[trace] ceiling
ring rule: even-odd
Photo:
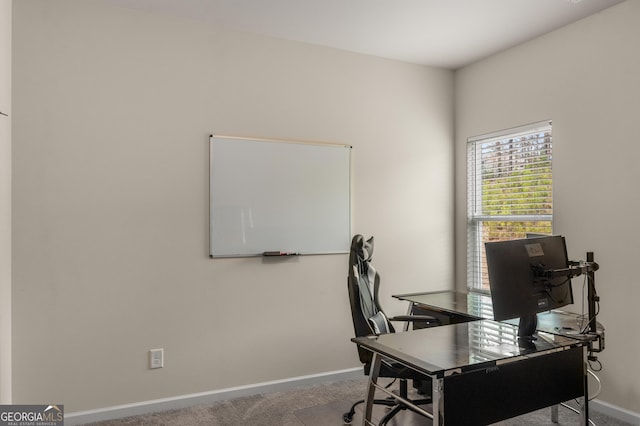
[[[101,0],[122,6],[194,19],[243,31],[330,47],[403,61],[445,68],[456,69],[600,11],[624,0]]]

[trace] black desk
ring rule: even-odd
[[[479,293],[464,293],[452,291],[438,291],[433,292],[393,295],[394,298],[409,302],[409,314],[415,314],[422,313],[435,316],[444,324],[458,323],[493,318],[491,296]]]
[[[412,408],[431,418],[434,426],[445,425],[468,425],[471,418],[474,424],[489,424],[552,405],[552,420],[557,421],[557,404],[575,398],[584,397],[580,424],[588,424],[587,354],[595,338],[591,335],[577,335],[584,322],[577,314],[555,311],[538,315],[538,339],[528,345],[519,343],[517,336],[517,319],[500,323],[490,320],[493,316],[491,298],[486,294],[440,291],[436,292],[393,295],[397,299],[409,302],[409,314],[426,314],[439,318],[443,326],[392,334],[352,339],[355,343],[372,351],[374,355],[365,408],[364,425],[371,425],[372,402],[376,390],[390,393],[376,384],[382,358],[391,359],[432,378],[433,412],[429,413],[420,407]],[[600,330],[604,339],[604,329],[599,325]]]
[[[402,399],[376,383],[383,358],[397,362],[431,378],[433,403],[432,412],[413,406],[415,410],[432,419],[433,426],[450,425],[489,424],[572,399],[587,395],[586,342],[554,334],[540,333],[534,342],[520,345],[517,339],[517,326],[488,320],[478,320],[404,332],[351,339],[357,344],[371,351],[373,355],[364,415],[364,425],[371,425],[372,401],[376,391],[382,391],[395,398]],[[587,423],[588,413],[585,404],[583,424]]]
[[[492,301],[490,295],[479,293],[464,293],[452,291],[438,291],[432,292],[392,295],[397,299],[409,302],[408,314],[425,315],[434,316],[440,320],[442,324],[452,324],[493,318]],[[604,347],[604,328],[601,323],[597,323],[597,337],[592,334],[579,334],[587,325],[587,320],[580,315],[573,313],[558,310],[554,310],[537,314],[538,322],[537,330],[567,336],[587,341],[591,344],[597,344],[601,351]],[[517,326],[519,319],[504,321]]]

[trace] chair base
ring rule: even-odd
[[[350,424],[353,420],[355,413],[356,407],[360,404],[362,404],[366,401],[363,399],[354,403],[351,408],[349,412],[343,414],[343,420],[345,424]],[[385,399],[378,399],[374,400],[374,404],[379,405],[384,405],[390,407],[395,407],[399,404],[394,399],[390,397]]]
[[[390,397],[383,399],[374,399],[373,404],[378,405],[383,405],[392,408],[390,411],[383,416],[379,423],[380,426],[386,425],[395,415],[404,410],[409,410],[414,411],[412,408],[399,402],[392,397]],[[353,420],[356,408],[359,404],[363,404],[366,400],[362,399],[354,403],[349,411],[343,414],[343,420],[345,424],[350,424]],[[407,379],[400,379],[400,391],[399,393],[402,398],[408,399]],[[426,399],[415,400],[411,400],[412,404],[419,405],[428,404],[432,402],[432,398],[424,398]]]

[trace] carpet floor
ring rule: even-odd
[[[202,425],[229,426],[326,426],[343,425],[342,416],[350,407],[353,402],[363,397],[367,380],[362,379],[327,383],[285,391],[268,393],[181,409],[92,423],[91,426],[198,426]],[[494,424],[498,426],[522,426],[555,425],[551,422],[550,409],[543,409],[529,414]],[[430,425],[431,421],[409,411],[398,413],[388,426],[407,426]],[[568,409],[560,406],[558,426],[580,426],[580,417]],[[592,410],[591,419],[596,426],[632,426],[627,423],[605,416]],[[352,425],[362,425],[362,409],[360,405],[353,420]],[[373,417],[379,419],[385,414],[387,408],[375,406]],[[476,426],[473,419],[469,419],[469,426]]]

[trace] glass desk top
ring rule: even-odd
[[[519,358],[550,351],[557,351],[584,345],[582,341],[560,335],[540,332],[533,342],[519,342],[517,338],[517,327],[511,324],[489,320],[480,320],[469,322],[415,330],[408,332],[356,338],[352,339],[357,344],[427,374],[442,377],[449,371],[466,371],[516,360]]]
[[[465,293],[453,291],[437,291],[435,292],[417,293],[393,295],[394,298],[410,302],[418,305],[427,306],[433,310],[438,311],[465,315],[477,318],[493,319],[492,305],[492,301],[489,295],[478,293]]]
[[[393,295],[393,297],[428,309],[435,312],[443,312],[466,317],[470,320],[483,319],[493,319],[492,301],[490,295],[472,292],[466,293],[451,291],[430,292]],[[538,330],[544,332],[563,335],[584,340],[594,340],[594,335],[579,333],[587,327],[587,321],[583,315],[557,310],[538,313]],[[518,326],[519,319],[515,318],[503,322]],[[603,324],[597,323],[598,332],[604,332]]]

